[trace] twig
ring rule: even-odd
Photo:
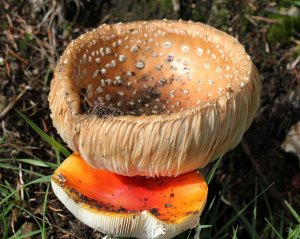
[[[23,64],[28,65],[28,61],[23,58],[16,53],[12,50],[8,48],[8,52],[23,63]]]
[[[272,19],[260,16],[250,16],[251,19],[259,21],[263,21],[269,23],[278,23],[279,21],[280,20]]]
[[[8,113],[12,110],[15,105],[23,96],[27,91],[29,88],[30,87],[25,87],[25,89],[14,99],[10,102],[2,112],[0,112],[0,122],[6,117]]]
[[[291,70],[295,68],[300,61],[300,56],[298,56],[294,62],[289,66],[288,67],[289,70]]]

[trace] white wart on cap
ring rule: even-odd
[[[235,38],[204,24],[180,21],[150,21],[108,25],[103,25],[71,42],[61,58],[54,75],[49,100],[54,125],[65,142],[75,151],[79,152],[88,163],[97,168],[105,169],[127,176],[141,175],[148,176],[176,176],[204,166],[236,146],[252,122],[259,104],[260,83],[257,71],[244,49]]]

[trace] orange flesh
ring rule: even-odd
[[[75,77],[79,83],[79,90],[82,101],[87,101],[91,108],[99,104],[119,108],[124,114],[141,115],[151,115],[178,112],[188,108],[192,108],[221,96],[239,89],[241,83],[238,79],[238,73],[228,51],[221,46],[217,46],[198,37],[187,36],[180,34],[169,33],[164,29],[160,30],[166,34],[159,35],[155,32],[151,32],[141,27],[137,33],[127,33],[121,36],[116,36],[108,31],[101,32],[104,37],[88,49],[83,49],[77,60],[75,66],[78,71]],[[120,56],[125,57],[123,61],[118,60]]]
[[[206,201],[208,188],[201,174],[194,171],[175,177],[161,177],[157,178],[131,177],[122,176],[111,172],[95,169],[88,165],[78,154],[74,153],[64,161],[62,165],[54,172],[52,179],[64,189],[75,201],[79,202],[90,203],[92,210],[101,213],[118,213],[132,215],[143,211],[148,210],[155,216],[161,220],[173,223],[179,223],[192,213],[201,213]]]

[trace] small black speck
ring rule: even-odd
[[[153,215],[158,216],[159,216],[158,209],[157,208],[153,208],[149,210]]]

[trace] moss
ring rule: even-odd
[[[211,7],[209,16],[208,21],[208,23],[219,29],[223,31],[228,31],[228,29],[230,26],[230,20],[232,16],[231,6],[232,2],[227,0],[214,0]]]
[[[291,42],[291,38],[296,36],[296,34],[300,32],[300,19],[299,17],[287,16],[282,16],[279,20],[279,22],[271,26],[271,28],[270,28],[267,36],[270,43],[277,43],[286,44]]]
[[[27,51],[29,46],[30,45],[31,45],[33,40],[33,36],[29,34],[26,33],[24,37],[19,41],[19,45],[18,43],[20,49],[24,51]]]

